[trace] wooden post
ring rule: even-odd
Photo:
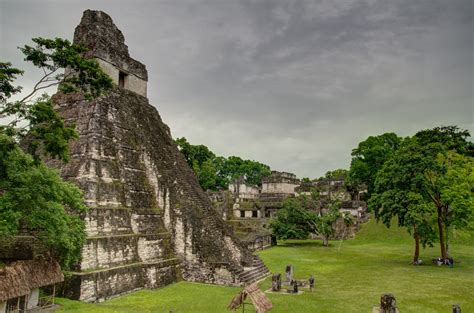
[[[52,305],[54,305],[55,301],[55,284],[53,284],[53,290],[52,301]]]
[[[454,304],[452,307],[452,313],[461,313],[461,308],[459,304]]]

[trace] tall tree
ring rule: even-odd
[[[43,71],[43,75],[29,92],[18,101],[9,101],[14,95],[18,96],[23,87],[13,85],[17,76],[24,72],[12,67],[10,62],[0,62],[0,116],[7,123],[0,126],[0,238],[7,241],[13,236],[25,231],[34,236],[49,250],[50,254],[58,259],[65,269],[79,261],[80,250],[85,241],[85,227],[78,215],[85,211],[81,192],[77,187],[62,180],[56,171],[48,168],[41,160],[42,155],[68,161],[68,143],[78,137],[72,125],[66,125],[55,111],[51,98],[46,95],[36,98],[37,93],[54,86],[59,86],[59,90],[64,93],[79,92],[87,99],[99,96],[108,90],[112,85],[112,81],[100,68],[95,60],[83,58],[83,54],[86,50],[82,47],[73,45],[68,41],[58,38],[54,39],[34,38],[35,46],[25,46],[20,49],[25,56],[25,60],[31,62]]]
[[[402,139],[393,133],[386,133],[378,136],[371,136],[359,143],[358,147],[352,150],[352,159],[349,174],[349,183],[355,187],[366,184],[369,198],[374,190],[375,179],[377,172],[381,169],[383,165],[398,148]]]
[[[437,224],[442,259],[448,258],[446,247],[446,225],[455,224],[461,227],[466,225],[468,220],[472,218],[472,157],[460,155],[453,151],[449,152],[442,142],[435,142],[427,144],[415,136],[411,138],[406,138],[401,146],[383,166],[376,176],[374,194],[369,203],[369,207],[375,211],[377,218],[382,220],[388,226],[392,217],[398,217],[399,225],[407,227],[414,237],[416,242],[414,261],[418,259],[419,241],[424,245],[433,243],[434,233],[433,224]]]
[[[448,257],[448,228],[453,222],[457,224],[464,219],[463,215],[469,212],[469,208],[464,205],[466,202],[457,202],[455,207],[444,199],[449,191],[452,197],[457,197],[461,195],[462,190],[466,191],[469,184],[468,180],[470,175],[462,175],[458,178],[453,174],[462,169],[463,165],[469,164],[469,157],[474,157],[474,144],[468,140],[470,133],[466,130],[459,129],[457,126],[442,126],[417,132],[414,137],[418,140],[420,146],[424,146],[426,150],[438,151],[437,160],[437,166],[433,166],[426,174],[428,182],[427,186],[429,196],[436,205],[437,209],[437,220],[439,237],[441,252],[441,257],[444,259]],[[456,188],[457,192],[453,192],[453,188],[442,187],[445,184],[456,184],[462,188]],[[467,158],[456,157],[453,153],[454,152],[467,156]],[[454,159],[456,166],[452,167]],[[459,226],[465,226],[462,222]],[[450,175],[447,175],[449,170]]]

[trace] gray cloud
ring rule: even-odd
[[[203,143],[221,155],[236,155],[261,161],[276,169],[292,171],[301,176],[316,177],[331,169],[349,166],[351,149],[368,136],[390,131],[408,136],[417,130],[444,124],[454,124],[473,131],[473,5],[471,0],[436,1],[388,0],[351,1],[347,0],[299,1],[151,1],[4,1],[0,2],[1,16],[1,57],[27,69],[14,47],[24,44],[33,36],[58,36],[70,38],[85,8],[100,9],[110,14],[124,34],[132,56],[146,64],[149,71],[149,97],[171,129],[175,137],[186,136],[192,143]],[[34,82],[35,74],[23,77],[22,84],[29,87]]]

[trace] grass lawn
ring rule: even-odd
[[[296,279],[307,279],[312,273],[315,277],[315,289],[313,293],[305,291],[302,295],[268,294],[274,306],[271,312],[371,312],[372,306],[378,303],[381,293],[390,292],[395,295],[401,312],[451,312],[451,304],[460,303],[463,312],[474,312],[474,235],[467,233],[456,233],[450,247],[451,253],[458,262],[452,269],[446,266],[438,267],[431,264],[431,259],[439,256],[439,248],[435,246],[421,251],[421,258],[425,261],[425,265],[417,266],[408,265],[413,251],[413,241],[404,230],[395,227],[388,229],[371,221],[365,224],[354,240],[343,241],[339,249],[340,242],[333,241],[329,248],[322,247],[320,241],[290,241],[282,242],[276,247],[258,252],[271,271],[283,273],[287,264],[294,265]],[[63,299],[57,299],[63,306],[58,312],[168,312],[172,309],[175,313],[188,312],[226,312],[226,307],[232,298],[240,289],[236,288],[182,282],[157,290],[143,290],[102,303],[89,304]],[[272,280],[268,279],[259,284],[262,290],[270,289]]]

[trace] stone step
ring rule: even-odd
[[[255,274],[261,273],[268,272],[268,269],[265,266],[261,267],[255,268],[251,270],[246,272],[240,276],[241,279],[245,279],[254,275]]]
[[[153,239],[167,239],[171,238],[171,234],[168,232],[158,232],[156,233],[151,234],[131,233],[124,234],[108,235],[87,236],[86,240],[104,240],[108,239],[110,240],[122,238],[140,237],[144,238]]]
[[[146,266],[160,266],[165,267],[167,266],[180,264],[180,260],[177,258],[170,258],[168,259],[162,259],[152,260],[145,262],[139,262],[127,264],[124,265],[107,268],[102,268],[94,270],[89,270],[82,272],[70,272],[70,274],[75,275],[81,276],[93,274],[102,273],[110,271],[115,271],[119,269],[132,268]]]
[[[267,268],[265,267],[260,267],[262,268],[257,268],[250,271],[246,272],[242,275],[241,276],[242,279],[247,279],[247,278],[255,275],[256,274],[267,273],[269,272]]]
[[[270,273],[268,269],[260,258],[259,256],[255,255],[254,254],[252,264],[253,266],[249,268],[245,268],[244,270],[239,272],[239,280],[244,283],[247,284],[254,283],[252,282],[258,281],[270,275]]]
[[[127,264],[139,262],[147,262],[151,260],[162,259],[168,257],[172,252],[170,248],[165,248],[169,246],[170,237],[170,233],[160,233],[162,234],[146,235],[133,234],[121,235],[88,237],[85,244],[82,249],[82,259],[80,267],[83,270],[87,270],[99,268],[112,268],[121,264]]]
[[[257,273],[241,281],[244,282],[246,284],[250,284],[260,280],[264,278],[265,278],[271,274],[267,272],[263,272],[261,273]]]

